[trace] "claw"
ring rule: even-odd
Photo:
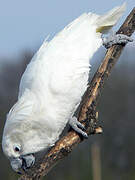
[[[88,137],[87,133],[82,130],[86,130],[85,129],[84,125],[79,122],[76,117],[72,117],[71,119],[70,117],[69,123],[72,128],[78,133],[82,135],[84,138],[88,138]]]
[[[76,125],[82,129],[82,130],[86,130],[85,126],[77,120],[77,117],[76,119]]]
[[[107,37],[102,37],[103,43],[104,46],[106,46],[104,47],[108,49],[109,48],[114,45],[119,44],[125,44],[129,42],[133,42],[133,39],[130,37],[126,35],[122,34],[112,34],[111,36]]]

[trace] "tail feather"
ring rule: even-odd
[[[126,4],[125,2],[122,6],[116,7],[114,8],[106,14],[98,17],[97,21],[96,23],[97,27],[96,31],[98,32],[105,33],[109,31],[118,21],[123,14],[126,8]]]

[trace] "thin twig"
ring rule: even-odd
[[[102,63],[95,74],[83,98],[81,103],[79,117],[79,121],[84,123],[86,127],[86,132],[89,134],[98,133],[102,132],[102,128],[98,127],[97,128],[96,122],[97,124],[97,113],[95,113],[97,102],[98,101],[105,81],[110,74],[113,67],[117,61],[124,47],[124,45],[116,45],[110,48],[109,48]],[[19,180],[37,180],[46,175],[52,168],[55,165],[62,159],[70,153],[74,147],[78,145],[83,139],[77,134],[73,131],[69,131],[66,136],[62,137],[56,144],[43,158],[44,159],[32,168],[26,173],[19,178]],[[131,36],[132,34],[135,30],[135,8],[134,8],[127,18],[124,23],[120,28],[117,33],[125,34],[126,35]]]

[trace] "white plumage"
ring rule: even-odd
[[[17,103],[12,108],[8,114],[4,130],[3,139],[3,150],[8,157],[18,157],[22,155],[33,153],[47,148],[53,145],[58,140],[59,136],[79,104],[82,96],[87,88],[90,66],[89,60],[102,44],[101,33],[104,30],[108,30],[118,21],[125,9],[125,4],[120,7],[113,8],[113,10],[102,16],[90,13],[86,13],[82,15],[66,27],[49,42],[45,41],[37,53],[35,54],[23,75],[21,80],[18,99]],[[17,144],[22,150],[21,152],[15,152],[14,148]]]

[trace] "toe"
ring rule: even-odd
[[[74,130],[85,138],[89,138],[88,137],[87,133],[82,130],[76,126],[76,127],[73,128]]]
[[[87,133],[82,130],[86,130],[85,129],[84,125],[79,122],[76,117],[72,117],[71,119],[70,117],[69,123],[72,128],[78,133],[82,135],[84,138],[88,138],[88,137]]]
[[[86,130],[84,125],[78,121],[77,122],[77,126],[83,130]]]
[[[130,37],[126,35],[122,34],[114,34],[110,36],[105,38],[103,37],[102,36],[103,44],[105,47],[106,48],[108,49],[109,48],[114,45],[119,44],[117,45],[121,44],[125,44],[129,42],[133,42],[133,39]]]

